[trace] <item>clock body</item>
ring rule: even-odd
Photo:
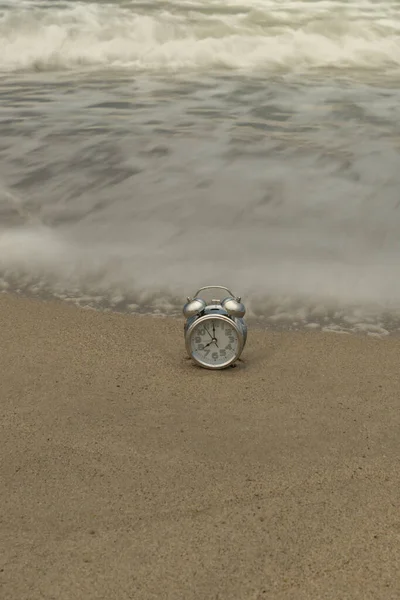
[[[233,365],[239,358],[247,341],[247,328],[243,318],[233,317],[219,304],[209,305],[199,315],[195,315],[187,319],[185,326],[185,335],[186,349],[189,355],[195,363],[202,367],[210,369],[223,369]]]

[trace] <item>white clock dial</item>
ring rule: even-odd
[[[201,321],[194,327],[191,336],[191,350],[193,358],[203,364],[207,364],[211,367],[217,367],[223,365],[232,361],[237,355],[239,347],[239,341],[238,334],[234,326],[226,319],[211,317]]]

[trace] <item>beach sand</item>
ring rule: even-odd
[[[198,369],[186,357],[183,340],[183,320],[96,313],[61,303],[38,301],[4,294],[0,297],[1,381],[0,597],[6,600],[155,599],[187,600],[332,599],[400,598],[400,340],[317,333],[275,333],[251,330],[240,367],[217,373]]]

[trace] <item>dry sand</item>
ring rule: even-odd
[[[340,599],[400,599],[400,340],[314,333],[273,333],[251,331],[241,367],[215,373],[196,368],[186,359],[182,333],[183,321],[97,313],[64,305],[3,295],[0,299],[1,435],[0,555],[0,597],[5,600],[169,599],[173,600]]]

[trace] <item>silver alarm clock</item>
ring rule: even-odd
[[[210,369],[223,369],[233,365],[239,358],[245,346],[247,338],[247,327],[243,318],[245,314],[245,309],[240,297],[236,297],[229,289],[223,286],[206,286],[199,289],[193,298],[188,297],[183,309],[183,313],[186,319],[184,333],[187,352],[194,362],[202,367]],[[201,296],[202,291],[211,289],[223,290],[226,294],[222,299],[214,299],[207,303]]]

